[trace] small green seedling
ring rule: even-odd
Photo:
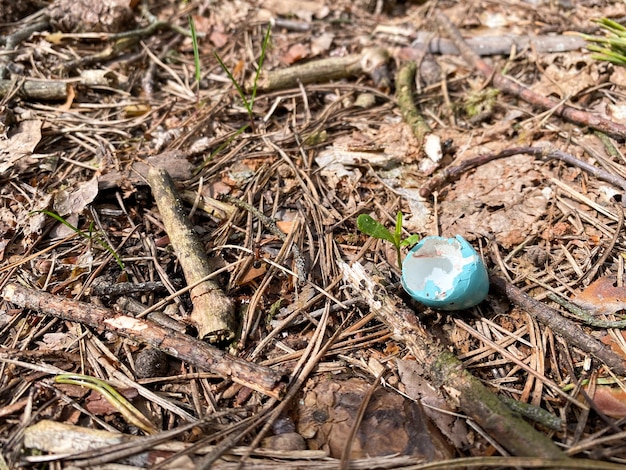
[[[245,107],[253,129],[254,129],[253,112],[253,106],[256,96],[259,78],[263,64],[269,44],[271,29],[271,24],[269,24],[265,34],[262,46],[258,65],[254,79],[250,98],[248,99],[241,85],[236,80],[227,66],[216,51],[214,55],[219,64],[235,87]]]
[[[360,231],[375,238],[386,240],[392,243],[396,249],[398,266],[402,268],[402,259],[401,248],[411,246],[418,242],[420,238],[416,233],[402,240],[402,226],[403,216],[401,212],[398,212],[396,218],[396,224],[394,233],[392,233],[382,224],[366,214],[362,214],[357,217],[357,226]]]
[[[38,210],[30,212],[31,214],[38,213],[42,213],[52,218],[66,226],[76,233],[78,235],[90,241],[94,241],[100,245],[104,249],[111,254],[111,255],[116,261],[119,267],[123,270],[125,269],[125,265],[120,257],[101,235],[92,233],[93,223],[90,226],[89,233],[84,232],[76,227],[59,215],[53,212],[45,210]]]

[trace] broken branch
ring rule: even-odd
[[[177,195],[173,182],[166,170],[154,167],[149,170],[147,178],[153,193],[167,233],[183,270],[187,283],[192,285],[209,276],[212,270],[205,252],[186,216],[182,203]],[[207,338],[212,342],[222,342],[232,340],[235,335],[236,325],[232,301],[220,288],[216,281],[209,280],[201,282],[190,290],[190,294],[193,307],[191,318],[198,330],[199,338]]]
[[[300,83],[304,85],[319,82],[326,82],[355,76],[365,72],[370,74],[378,86],[386,86],[381,81],[385,79],[384,72],[389,56],[387,51],[383,48],[365,49],[361,54],[354,54],[343,57],[334,57],[316,60],[269,72],[262,71],[256,84],[256,90],[261,91],[271,91],[297,87]],[[253,89],[255,81],[251,80],[245,86],[247,90]]]
[[[402,113],[403,119],[410,127],[415,136],[418,140],[420,146],[423,142],[425,135],[431,131],[429,126],[419,112],[414,101],[414,91],[415,77],[417,69],[417,65],[414,61],[410,61],[403,66],[398,73],[396,85],[396,96],[399,107]]]
[[[465,172],[492,161],[520,154],[525,154],[540,158],[560,160],[573,166],[577,167],[601,180],[609,183],[621,188],[626,192],[626,179],[600,168],[594,166],[562,151],[547,148],[533,147],[516,147],[494,154],[480,155],[476,157],[463,161],[457,166],[446,168],[438,174],[431,178],[420,188],[419,192],[422,197],[429,197],[436,189],[449,182],[457,179]]]
[[[69,83],[65,81],[47,80],[25,80],[21,81],[11,80],[0,80],[0,97],[4,97],[8,95],[15,95],[22,99],[43,100],[65,100],[68,95],[68,91]]]
[[[573,108],[548,97],[537,94],[528,88],[513,81],[499,73],[494,73],[493,69],[472,50],[465,41],[458,30],[443,13],[438,12],[435,17],[439,25],[453,42],[467,63],[481,72],[485,78],[491,78],[495,87],[503,92],[511,94],[533,105],[550,111],[576,124],[590,127],[622,140],[626,139],[626,126],[617,123],[597,115]]]
[[[583,332],[581,328],[574,322],[564,317],[557,311],[538,301],[503,279],[491,276],[490,283],[506,295],[509,300],[520,307],[539,321],[567,340],[571,344],[595,357],[607,365],[616,375],[626,375],[626,366],[623,360],[606,346],[591,336]]]
[[[278,398],[282,395],[284,384],[282,384],[280,374],[271,369],[231,355],[204,342],[144,319],[139,319],[117,313],[110,309],[95,306],[87,303],[64,298],[11,283],[4,288],[2,295],[4,300],[20,307],[37,311],[44,314],[90,326],[99,330],[109,331],[153,347],[203,370],[214,373],[271,397]]]
[[[391,331],[394,337],[406,344],[419,363],[423,365],[427,377],[433,386],[446,392],[449,397],[489,435],[494,437],[503,447],[516,456],[531,456],[553,458],[563,458],[563,454],[552,441],[517,416],[476,378],[465,369],[460,361],[435,338],[428,331],[419,321],[415,313],[403,305],[399,299],[392,298],[383,287],[375,283],[365,272],[361,264],[356,263],[351,266],[340,261],[340,267],[346,280],[356,291],[360,292],[370,308]]]

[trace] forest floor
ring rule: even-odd
[[[562,0],[441,2],[317,0],[156,1],[88,0],[15,2],[0,1],[3,52],[0,61],[0,468],[508,468],[619,468],[626,463],[626,322],[624,211],[622,193],[626,188],[626,69],[592,57],[580,33],[606,36],[595,19],[624,20],[623,2]],[[359,231],[356,217],[366,213],[392,231],[401,212],[401,236],[461,236],[472,245],[489,272],[490,292],[478,305],[460,310],[432,309],[412,299],[405,291],[394,244]]]

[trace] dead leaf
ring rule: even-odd
[[[310,43],[311,50],[311,54],[315,56],[323,53],[329,50],[331,46],[335,36],[330,33],[324,33],[319,36],[312,39]]]
[[[545,69],[540,80],[531,87],[536,92],[544,96],[555,95],[561,99],[568,97],[575,96],[582,91],[596,85],[599,80],[597,69],[591,66],[593,62],[589,54],[585,53],[569,52],[566,58],[563,59],[562,63],[551,63]]]
[[[237,280],[237,285],[240,286],[246,285],[263,275],[267,272],[267,263],[262,263],[259,267],[251,266],[245,273],[242,278]]]
[[[145,178],[150,167],[162,168],[168,171],[174,181],[190,179],[193,175],[193,165],[187,160],[182,152],[174,151],[165,151],[144,160],[138,160],[134,162],[131,169],[123,172],[114,170],[99,176],[98,181],[100,190],[109,189],[118,186],[124,186],[125,184],[138,185],[146,185]]]
[[[76,338],[73,334],[66,332],[60,333],[46,333],[43,337],[43,341],[37,342],[37,343],[42,349],[46,349],[54,351],[59,351],[63,350],[76,343]]]
[[[614,387],[598,385],[596,387],[594,395],[592,399],[598,409],[607,416],[618,419],[626,417],[626,392],[618,387]],[[587,390],[588,386],[584,388]]]
[[[573,298],[573,302],[586,310],[591,314],[596,315],[607,314],[613,314],[620,310],[626,310],[626,286],[616,286],[617,280],[615,276],[606,276],[598,279],[592,283],[580,293]]]
[[[609,117],[613,120],[621,124],[626,123],[626,104],[623,102],[619,102],[621,103],[613,104],[609,103],[606,110]]]
[[[280,60],[286,65],[290,65],[301,60],[305,58],[309,55],[309,48],[300,43],[290,46],[286,53],[281,56]]]
[[[212,44],[218,48],[224,47],[228,42],[229,38],[229,36],[223,33],[224,32],[216,29],[213,29],[210,34],[209,36],[209,40],[210,40]]]
[[[111,415],[119,412],[119,410],[115,407],[99,392],[92,391],[86,399],[85,402],[85,408],[95,415]],[[138,394],[137,390],[133,388],[128,388],[119,390],[117,391],[129,401],[137,398]]]
[[[279,220],[281,221],[276,221],[276,224],[280,231],[286,234],[290,233],[294,226],[294,221],[289,221]]]
[[[34,150],[41,140],[41,136],[42,120],[25,120],[20,123],[16,131],[10,135],[8,139],[0,139],[0,174],[4,173],[9,169],[14,166],[17,161],[27,156],[31,156]]]
[[[602,343],[608,345],[612,351],[620,356],[626,361],[626,353],[621,345],[622,342],[626,343],[626,332],[622,330],[615,331],[615,335],[619,335],[622,337],[621,341],[614,338],[612,334],[607,334],[601,337],[600,340]]]
[[[98,193],[98,178],[94,176],[91,180],[81,183],[74,189],[68,188],[57,192],[54,202],[53,207],[57,214],[64,216],[71,214],[81,214],[87,205],[93,202]]]
[[[427,461],[433,461],[449,458],[451,452],[444,439],[431,424],[418,404],[386,389],[380,387],[372,396],[352,446],[350,459],[389,455],[397,453],[401,455],[419,455]],[[340,458],[345,447],[358,409],[371,385],[358,377],[345,380],[322,377],[309,382],[305,395],[299,402],[297,413],[298,433],[306,439],[311,450],[322,449],[328,451],[331,457]]]
[[[477,168],[475,172],[465,174],[442,196],[440,205],[441,209],[440,220],[442,234],[460,234],[468,240],[473,240],[477,234],[493,233],[497,241],[507,249],[515,246],[526,238],[529,233],[540,233],[545,225],[545,217],[549,199],[545,196],[537,182],[547,179],[535,167],[534,158],[521,155],[490,162]]]
[[[468,437],[468,430],[464,421],[447,412],[454,412],[449,406],[443,396],[436,391],[424,378],[422,367],[414,360],[398,360],[398,370],[401,380],[405,387],[405,392],[407,396],[424,404],[423,408],[425,413],[433,422],[436,427],[453,443],[456,448],[461,448],[465,447],[469,444]]]

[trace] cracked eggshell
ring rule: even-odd
[[[447,238],[434,236],[426,237],[410,250],[402,265],[402,285],[412,298],[425,305],[439,310],[462,310],[476,305],[486,298],[489,288],[489,280],[486,268],[479,255],[465,239],[458,235],[454,238]]]

